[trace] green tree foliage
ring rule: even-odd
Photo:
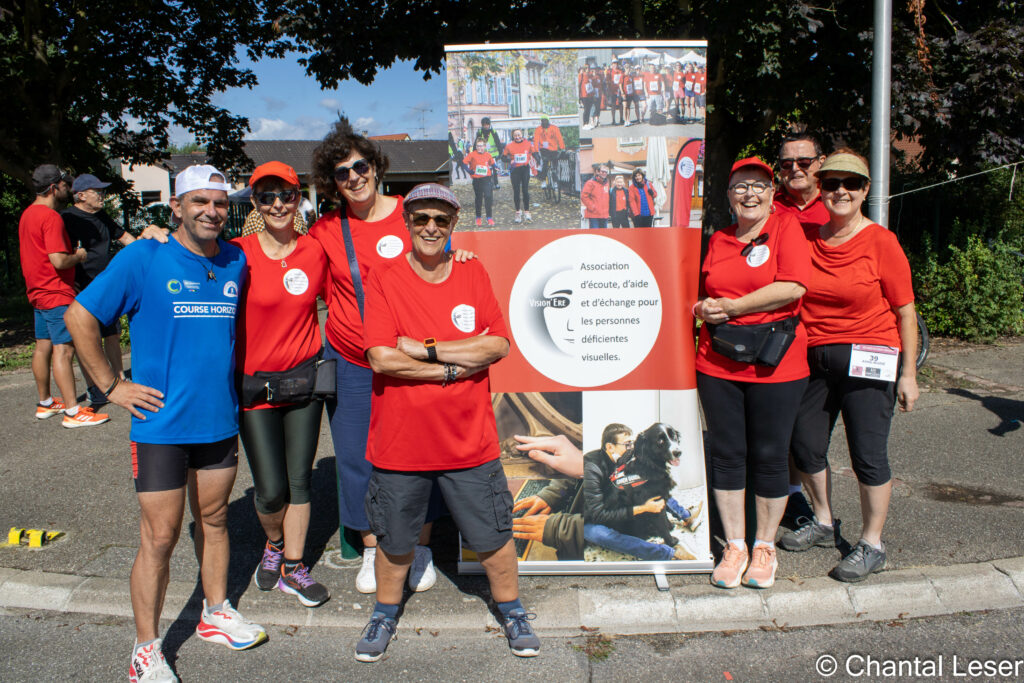
[[[998,239],[987,246],[978,236],[969,236],[965,249],[950,245],[948,261],[941,262],[937,253],[928,247],[924,257],[914,260],[915,292],[918,298],[918,307],[932,334],[955,337],[975,341],[987,341],[1003,335],[1024,334],[1024,256]]]
[[[227,168],[246,165],[241,141],[249,126],[246,118],[232,114],[216,104],[216,95],[228,88],[252,86],[257,82],[252,72],[238,67],[239,53],[253,58],[282,55],[288,46],[277,27],[278,5],[260,0],[240,0],[228,3],[188,0],[141,2],[134,0],[108,0],[100,5],[74,0],[7,0],[0,11],[0,92],[4,92],[4,116],[0,118],[0,171],[26,183],[38,163],[51,162],[70,167],[77,173],[89,171],[109,177],[108,158],[147,163],[158,161],[167,145],[170,125],[182,126],[204,145],[213,161]]]
[[[330,7],[311,0],[291,0],[292,13],[284,29],[309,51],[303,63],[325,88],[350,78],[369,84],[379,70],[399,59],[413,60],[426,77],[442,68],[443,44],[598,39],[708,39],[707,196],[710,202],[705,222],[712,228],[726,220],[725,184],[730,163],[749,145],[773,159],[781,133],[796,123],[821,133],[829,144],[842,142],[865,150],[869,132],[873,16],[870,2],[847,0],[819,3],[796,0],[582,0],[570,3],[524,0],[511,3],[458,2],[454,0],[356,0]],[[894,3],[893,72],[893,128],[905,137],[919,137],[925,148],[924,169],[965,168],[1019,155],[1024,133],[1021,61],[1022,39],[1021,3],[1004,0],[955,1],[915,0]],[[355,18],[362,18],[358,40],[349,40]]]

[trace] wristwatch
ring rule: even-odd
[[[432,337],[424,340],[423,343],[426,349],[428,357],[428,362],[437,363],[437,355],[436,348],[437,340]]]

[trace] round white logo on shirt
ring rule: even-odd
[[[285,273],[283,277],[283,285],[287,292],[293,295],[301,295],[307,291],[309,284],[308,276],[300,268],[292,268]]]
[[[475,307],[465,304],[460,304],[453,308],[451,314],[451,319],[456,328],[465,333],[470,333],[474,331],[476,327],[475,314]]]
[[[224,284],[223,290],[223,294],[225,297],[238,298],[238,286],[236,282],[232,281],[229,281]]]
[[[393,258],[401,254],[403,250],[403,245],[402,241],[398,236],[392,235],[386,235],[378,241],[376,248],[377,252],[381,257],[389,259]]]
[[[747,254],[746,261],[749,267],[758,267],[763,264],[769,259],[770,251],[767,245],[757,245]]]

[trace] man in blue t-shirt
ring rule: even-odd
[[[132,680],[177,680],[161,654],[159,619],[169,578],[169,560],[181,529],[187,482],[201,518],[194,535],[200,565],[205,604],[197,631],[199,637],[237,650],[255,646],[267,638],[264,628],[243,618],[226,599],[228,560],[227,507],[237,468],[238,403],[233,380],[236,312],[245,274],[245,256],[240,249],[219,239],[227,214],[229,186],[224,175],[212,166],[191,166],[177,175],[171,208],[182,225],[165,245],[153,240],[138,241],[123,249],[70,306],[65,318],[81,360],[110,401],[127,409],[133,415],[131,431],[132,470],[142,517],[140,547],[131,574],[131,593],[138,638],[131,661]],[[100,328],[127,313],[131,332],[133,381],[121,380],[110,369],[100,345]]]

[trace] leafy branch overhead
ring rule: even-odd
[[[278,5],[257,0],[217,3],[189,0],[141,3],[133,0],[109,0],[101,6],[76,0],[12,0],[0,12],[0,91],[4,92],[5,115],[0,121],[0,171],[26,181],[35,165],[46,161],[68,165],[78,172],[108,168],[108,159],[122,158],[130,162],[155,162],[167,147],[172,126],[181,127],[204,145],[214,162],[230,168],[247,164],[241,144],[249,122],[217,105],[216,95],[231,87],[250,87],[257,82],[253,72],[238,67],[238,55],[243,52],[254,58],[282,56],[291,47],[275,21]]]

